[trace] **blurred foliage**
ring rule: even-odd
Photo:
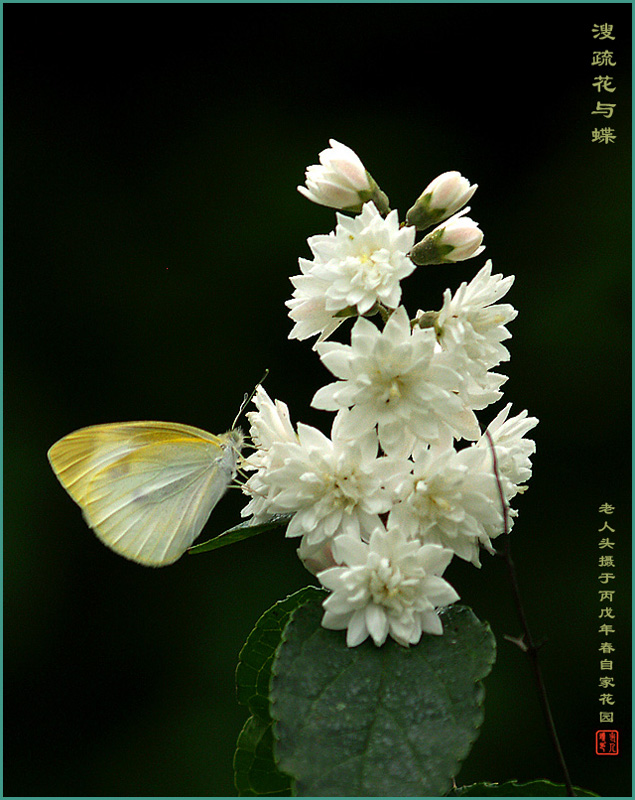
[[[145,569],[109,553],[93,536],[47,466],[46,451],[56,439],[85,424],[146,418],[180,421],[219,433],[228,428],[242,399],[268,366],[267,392],[289,404],[293,418],[327,429],[330,417],[308,406],[327,374],[308,344],[289,341],[285,302],[308,236],[333,229],[333,212],[307,203],[294,189],[331,136],[354,148],[402,215],[426,184],[440,172],[456,168],[480,186],[471,204],[496,270],[517,276],[508,299],[521,311],[513,325],[506,399],[540,417],[534,475],[514,530],[513,546],[535,636],[548,638],[541,659],[573,781],[606,796],[630,793],[629,759],[593,756],[599,709],[597,535],[600,502],[615,504],[616,718],[624,752],[630,753],[630,402],[630,4],[143,5],[5,5],[5,518],[5,791],[7,795],[233,796],[232,753],[245,716],[234,697],[234,671],[240,647],[263,610],[311,580],[295,555],[295,544],[272,532],[160,570]],[[480,738],[460,775],[460,782],[548,779],[561,783],[523,655],[501,637],[519,632],[501,562],[485,557],[482,571],[454,562],[446,575],[480,619],[489,621],[499,643],[498,662],[487,683],[486,717]],[[598,98],[592,82],[593,23],[614,24],[615,145],[591,144],[591,130],[607,121],[590,113]],[[439,307],[443,290],[470,279],[484,259],[445,268],[420,268],[403,285],[408,309]],[[214,532],[238,523],[242,496],[234,491],[214,510]]]

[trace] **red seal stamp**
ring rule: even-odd
[[[597,755],[617,755],[619,751],[619,735],[617,730],[597,730],[595,739]]]

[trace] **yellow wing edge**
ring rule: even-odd
[[[90,481],[95,470],[100,468],[93,457],[98,449],[104,450],[104,468],[110,463],[151,444],[193,441],[208,442],[222,448],[230,447],[239,453],[244,437],[242,431],[237,428],[217,436],[197,427],[178,423],[155,421],[132,421],[92,425],[75,430],[55,442],[48,450],[47,457],[54,473],[65,490],[84,512],[87,485]],[[139,557],[131,558],[108,542],[95,527],[89,525],[101,541],[120,555],[143,565],[156,567],[174,563],[180,556],[160,563],[149,561]]]

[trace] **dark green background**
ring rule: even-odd
[[[7,5],[5,11],[5,790],[6,795],[232,795],[231,758],[246,713],[234,702],[233,679],[238,650],[258,617],[270,604],[308,583],[292,542],[271,533],[225,550],[184,559],[168,569],[144,569],[109,552],[93,536],[47,466],[46,450],[58,437],[86,424],[133,419],[177,420],[217,432],[228,428],[242,399],[268,366],[267,391],[288,403],[293,417],[328,429],[331,415],[308,408],[313,392],[329,378],[308,344],[291,341],[285,307],[299,256],[309,257],[306,237],[333,229],[333,212],[306,202],[294,189],[331,136],[354,148],[402,215],[426,184],[440,172],[457,168],[480,187],[471,204],[496,271],[517,276],[508,298],[521,312],[514,323],[505,399],[539,417],[534,475],[512,537],[535,637],[548,639],[541,659],[573,780],[604,795],[630,796],[630,237],[630,4],[571,4]],[[498,664],[487,679],[486,724],[459,781],[559,778],[523,655],[502,637],[520,633],[501,562],[485,555],[482,571],[455,561],[446,573],[466,603],[491,624],[499,644]],[[624,754],[613,759],[594,756],[594,732],[599,726],[598,541],[601,502],[613,502],[616,549],[615,718]],[[457,266],[420,269],[403,284],[408,309],[439,308],[443,288],[471,279],[484,256]],[[204,533],[211,535],[237,522],[243,498],[234,491],[218,507]],[[618,104],[612,121],[591,114],[599,95],[591,83],[598,74],[612,74],[616,92],[601,98]],[[618,67],[592,68],[591,52],[611,45]],[[608,124],[616,129],[615,145],[591,143],[591,130]],[[595,42],[592,24],[613,23],[615,43]]]

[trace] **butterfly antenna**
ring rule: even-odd
[[[249,395],[245,394],[243,401],[237,414],[232,424],[232,430],[236,428],[236,424],[247,406],[254,396],[258,388],[264,381],[269,374],[269,370],[267,368],[265,372],[260,380]]]

